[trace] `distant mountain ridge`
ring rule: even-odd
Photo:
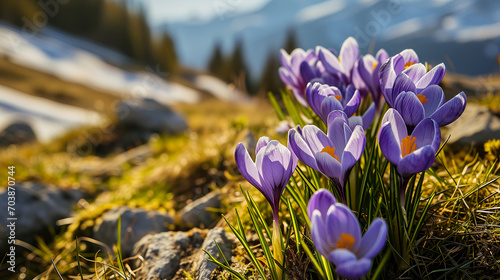
[[[500,52],[500,0],[360,0],[350,1],[346,0],[308,1],[272,0],[260,10],[242,15],[232,15],[229,11],[211,21],[201,24],[187,22],[167,23],[152,27],[158,30],[166,29],[174,37],[180,60],[186,65],[201,68],[205,67],[216,43],[220,42],[224,50],[228,52],[232,49],[235,40],[242,40],[246,58],[252,75],[257,75],[264,65],[267,55],[272,52],[278,54],[279,48],[283,45],[287,31],[293,29],[296,33],[299,46],[306,48],[313,48],[317,45],[338,49],[345,38],[352,36],[358,39],[363,53],[384,47],[390,54],[394,54],[405,48],[414,48],[423,60],[435,64],[444,61],[450,71],[471,75],[485,74],[498,71],[497,57]]]

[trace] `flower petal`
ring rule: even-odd
[[[315,155],[318,168],[319,171],[323,174],[331,179],[339,181],[339,183],[342,178],[342,168],[341,163],[329,154],[325,152],[320,152]]]
[[[442,89],[437,85],[430,85],[421,91],[419,94],[424,96],[427,100],[423,105],[425,112],[425,116],[426,118],[433,114],[442,104],[444,101],[444,93]]]
[[[444,126],[454,121],[459,117],[460,117],[465,109],[467,101],[467,98],[464,92],[461,92],[437,109],[430,117],[437,122],[439,126]]]
[[[344,42],[341,48],[339,57],[345,74],[349,77],[352,75],[350,73],[359,55],[359,47],[357,41],[352,37],[348,37]]]
[[[366,112],[363,114],[362,119],[362,126],[364,130],[367,130],[369,128],[373,121],[375,114],[376,109],[375,104],[373,101],[372,103]]]
[[[425,88],[430,85],[436,85],[440,83],[444,76],[445,72],[445,66],[442,62],[428,72],[415,84],[418,90],[419,89],[420,90]]]
[[[433,148],[436,153],[439,148],[441,139],[441,132],[438,125],[434,120],[428,118],[423,120],[417,125],[412,133],[412,137],[415,137],[416,149],[420,148],[424,146],[429,145]]]
[[[401,115],[405,123],[409,126],[416,126],[420,121],[424,119],[425,115],[424,108],[421,102],[413,92],[401,92],[395,101],[394,107]]]
[[[346,105],[344,109],[344,111],[348,117],[352,116],[357,110],[359,107],[361,100],[361,96],[358,90],[356,90],[353,96]]]
[[[293,76],[289,70],[284,68],[285,67],[280,67],[279,70],[279,75],[281,79],[284,84],[290,87],[296,87],[298,86],[298,82],[296,77],[294,75]]]
[[[347,234],[352,236],[354,240],[354,244],[348,249],[356,253],[362,241],[361,235],[361,231],[359,223],[357,218],[349,207],[341,203],[336,203],[335,207],[331,207],[328,212],[326,222],[326,231],[332,235],[328,237],[330,245],[334,245],[336,249],[337,240],[341,237],[340,233]]]
[[[391,99],[393,106],[394,106],[395,101],[401,92],[415,92],[416,88],[414,82],[404,73],[400,73],[397,77],[394,83],[394,85],[392,91]]]
[[[255,154],[258,154],[261,149],[261,148],[266,147],[271,140],[270,138],[266,136],[261,136],[263,137],[260,137],[256,145],[255,150]]]
[[[254,186],[259,189],[262,189],[261,181],[255,164],[251,158],[247,150],[241,141],[237,146],[235,152],[235,158],[236,164],[240,172],[246,180],[250,182]]]
[[[298,163],[298,158],[290,146],[290,142],[288,138],[287,139],[287,149],[290,151],[291,155],[291,160],[290,164],[287,169],[287,170],[289,173],[288,177],[291,177],[295,171],[296,168]]]
[[[288,67],[290,64],[290,60],[291,60],[290,56],[284,49],[280,49],[280,61],[282,66],[284,67]]]
[[[382,126],[380,130],[378,138],[379,144],[380,149],[383,155],[392,163],[396,165],[398,164],[402,157],[401,149],[400,144],[401,144],[401,140],[407,136],[407,130],[403,120],[397,111],[393,109],[389,109],[384,116],[382,122]]]
[[[357,253],[358,258],[373,258],[382,250],[385,245],[388,231],[386,222],[380,218],[376,218],[370,225],[368,229],[364,235],[359,249]]]
[[[338,59],[331,51],[322,47],[320,47],[318,56],[320,60],[324,66],[326,71],[332,74],[335,74],[343,72],[343,68]]]
[[[348,175],[347,174],[351,169],[359,160],[365,148],[366,142],[366,137],[363,130],[362,126],[356,126],[349,140],[346,145],[342,158],[342,167],[344,174]]]
[[[367,274],[370,270],[372,263],[373,262],[369,259],[364,258],[364,259],[355,260],[348,262],[343,263],[343,264],[336,267],[336,271],[339,276],[349,279],[356,279],[361,278]]]
[[[337,266],[339,266],[347,262],[353,261],[357,261],[357,258],[355,254],[349,250],[345,249],[336,249],[332,251],[331,251],[328,257],[328,260],[333,263]]]
[[[395,74],[393,63],[394,65],[394,57],[390,57],[384,64],[383,63],[379,69],[378,75],[380,84],[380,87],[385,98],[389,105],[390,106],[392,106],[392,99],[393,101],[392,94],[392,88],[397,75]]]
[[[288,135],[288,142],[290,147],[293,152],[297,157],[299,159],[306,165],[316,170],[318,170],[315,157],[311,150],[309,146],[301,135],[301,134],[294,130],[295,129],[290,129]]]
[[[389,122],[392,124],[391,126],[394,135],[398,141],[398,143],[402,139],[408,136],[406,125],[402,117],[399,113],[399,112],[392,108],[391,108],[389,109],[388,109],[384,116],[382,120],[382,125],[387,122]]]
[[[303,49],[297,48],[295,49],[294,49],[290,55],[291,59],[290,60],[290,68],[293,73],[297,75],[300,74],[300,65],[304,60],[307,54]]]
[[[330,246],[327,242],[327,238],[325,237],[329,234],[326,231],[324,221],[322,216],[319,210],[313,210],[311,221],[311,236],[315,246],[316,250],[321,254],[326,257],[328,257],[329,253]]]
[[[293,172],[289,172],[293,163],[292,156],[292,152],[278,141],[273,140],[269,142],[266,148],[262,164],[262,170],[259,171],[261,175],[270,186],[269,186],[272,191],[272,201],[271,205],[274,213],[277,214],[280,199],[287,184]],[[259,166],[256,167],[259,170]]]
[[[399,163],[397,167],[397,171],[402,177],[407,178],[411,177],[411,175],[427,170],[431,166],[435,159],[435,151],[432,146],[428,145],[418,149],[412,153],[404,157]]]
[[[327,120],[327,124],[329,124],[335,119],[339,117],[343,118],[346,123],[348,121],[348,117],[347,116],[343,110],[336,110],[329,113]],[[329,133],[333,133],[335,131],[328,131],[328,134],[326,135],[329,135]]]
[[[291,90],[295,98],[302,106],[307,107],[308,105],[307,101],[304,97],[304,93],[300,91],[296,88],[292,88]]]
[[[368,88],[362,77],[360,73],[360,68],[364,67],[363,64],[363,60],[361,57],[355,64],[352,71],[352,75],[351,79],[353,84],[355,88],[359,90],[363,97],[367,95],[366,94],[368,90]]]
[[[318,170],[318,166],[316,164],[316,159],[311,149],[300,133],[293,129],[288,130],[288,143],[290,147],[293,152],[297,157],[301,161],[306,165],[313,169]]]
[[[285,168],[282,161],[287,160],[285,155],[286,151],[290,152],[287,148],[275,140],[271,140],[268,145],[257,154],[255,165],[260,176],[260,180],[262,185],[261,193],[266,197],[274,212],[278,204],[285,185],[289,178],[284,178]],[[290,158],[289,158],[285,165],[288,165]]]
[[[305,83],[315,78],[315,75],[312,68],[311,67],[308,63],[307,61],[302,61],[302,63],[300,65],[300,74]]]
[[[321,151],[324,147],[333,145],[331,141],[330,140],[322,130],[317,127],[313,125],[307,125],[303,128],[302,133],[303,137],[306,142],[310,148],[312,153],[315,154]]]
[[[344,109],[342,105],[334,96],[331,95],[324,98],[321,104],[319,114],[318,114],[325,124],[327,121],[328,115],[333,111],[338,110],[342,110]]]
[[[309,218],[312,219],[312,215],[314,210],[318,210],[323,218],[324,219],[326,219],[327,214],[330,207],[331,206],[338,202],[337,201],[333,194],[329,191],[325,189],[320,189],[314,193],[311,197],[308,204],[307,209]]]
[[[357,126],[359,126],[363,127],[363,120],[361,116],[353,116],[349,118],[348,121],[349,129],[350,127],[351,131]]]
[[[343,118],[336,118],[332,120],[328,123],[328,136],[336,150],[336,153],[341,160],[342,154],[348,141],[351,136],[352,132],[349,127],[346,120],[342,117]]]
[[[384,63],[389,57],[388,53],[386,53],[388,52],[384,50],[386,49],[380,49],[377,53],[375,57],[376,59],[379,63]]]
[[[419,63],[419,59],[417,53],[412,49],[405,49],[399,53],[403,58],[405,62]]]
[[[426,68],[423,64],[419,63],[415,63],[417,64],[412,65],[403,71],[402,73],[405,73],[412,81],[416,82],[420,80],[426,73]]]
[[[309,82],[306,87],[306,98],[308,102],[309,105],[314,112],[319,112],[320,106],[321,106],[321,102],[324,97],[318,95],[318,92],[320,88],[326,86],[318,82],[314,82],[314,83]]]

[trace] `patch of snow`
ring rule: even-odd
[[[0,53],[8,57],[12,62],[50,74],[67,81],[85,85],[94,88],[109,91],[119,96],[125,97],[136,96],[152,98],[164,104],[170,104],[180,102],[193,103],[199,100],[198,92],[182,85],[166,81],[158,77],[161,69],[151,69],[147,68],[140,72],[127,71],[104,62],[101,58],[94,54],[65,42],[62,38],[66,40],[69,35],[50,37],[39,34],[35,36],[26,34],[16,28],[0,24]],[[53,35],[55,30],[48,32]]]
[[[404,36],[420,31],[424,26],[423,22],[420,19],[416,18],[412,18],[397,24],[387,27],[384,31],[383,37],[387,40],[395,39]]]
[[[16,121],[23,121],[29,124],[32,128],[40,142],[47,142],[64,133],[71,129],[87,125],[97,125],[103,121],[103,116],[95,112],[59,103],[42,98],[26,94],[4,86],[0,86],[0,128],[3,128]]]
[[[455,36],[455,40],[460,43],[465,43],[473,41],[481,41],[495,38],[500,37],[500,22],[493,24],[484,26],[464,28],[464,29],[458,31]]]
[[[215,77],[207,75],[199,75],[195,77],[193,84],[198,88],[206,91],[219,98],[223,100],[234,101],[240,101],[245,99],[244,94],[231,85],[229,85],[223,81]]]
[[[81,49],[89,52],[98,56],[102,59],[113,64],[121,66],[131,63],[131,59],[122,53],[118,51],[81,38],[75,36],[54,28],[49,26],[47,26],[42,29],[40,29],[40,33],[45,36],[59,40],[65,42],[73,47]]]
[[[345,8],[346,4],[344,0],[332,0],[312,5],[303,9],[297,14],[297,18],[298,24],[302,24],[320,19],[325,17],[330,16],[339,12]]]
[[[251,15],[240,18],[238,18],[234,19],[231,25],[231,27],[235,33],[240,32],[245,29],[247,28],[254,27],[265,26],[267,20],[265,16],[261,14],[256,14],[258,15]]]

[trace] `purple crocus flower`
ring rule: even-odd
[[[371,267],[373,258],[384,248],[388,231],[386,222],[380,218],[374,219],[365,234],[361,237],[361,230],[359,222],[351,210],[345,205],[337,202],[332,193],[325,189],[320,189],[314,193],[309,202],[308,207],[308,215],[311,221],[311,233],[312,239],[317,250],[320,253],[336,266],[336,271],[339,276],[350,279],[356,279],[365,276],[369,271]]]
[[[332,181],[339,191],[342,197],[343,202],[345,202],[344,187],[347,179],[352,168],[360,158],[365,148],[366,140],[363,128],[358,125],[352,131],[349,126],[345,114],[341,111],[333,111],[328,119],[328,130],[327,134],[314,125],[307,125],[302,129],[298,131],[291,129],[288,136],[289,146],[301,161],[308,166],[320,172]]]
[[[393,164],[395,165],[402,182],[401,187],[401,202],[403,206],[406,186],[410,178],[415,174],[427,170],[434,162],[436,153],[440,146],[441,136],[438,124],[435,120],[428,118],[424,119],[418,124],[409,136],[406,125],[403,119],[397,110],[391,108],[387,111],[382,120],[382,125],[378,137],[379,145],[383,155]]]
[[[332,85],[336,85],[338,82],[338,78],[326,72],[326,71],[322,64],[318,59],[317,53],[313,50],[304,51],[303,49],[298,48],[293,50],[290,55],[288,54],[282,49],[280,54],[281,66],[279,70],[279,74],[281,79],[293,93],[297,101],[307,108],[307,101],[304,99],[306,86],[310,82],[319,82]]]
[[[355,89],[353,85],[350,85],[342,90],[334,86],[330,86],[316,82],[314,84],[310,83],[307,85],[306,92],[306,97],[310,107],[326,124],[327,122],[327,118],[330,112],[337,110],[341,110],[345,112],[348,117],[352,116],[357,110],[360,104],[361,99],[359,91]]]
[[[352,37],[348,37],[343,43],[338,58],[335,53],[327,49],[320,47],[317,52],[320,60],[323,64],[326,71],[333,75],[338,77],[344,84],[350,84],[352,81],[352,74],[355,62],[358,60],[359,54],[359,47],[357,41]]]
[[[426,88],[431,85],[436,85],[440,83],[444,76],[445,72],[445,67],[443,63],[436,66],[426,73],[426,67],[420,63],[406,62],[406,58],[401,53],[390,58],[380,67],[379,74],[380,87],[388,105],[394,109],[396,97],[403,91],[407,91],[406,89],[412,84],[414,89],[413,92],[418,95]],[[413,58],[413,56],[408,56]]]
[[[297,157],[286,147],[276,140],[272,140],[268,137],[261,137],[258,141],[255,148],[256,156],[254,163],[245,147],[241,142],[237,146],[235,152],[236,165],[243,176],[255,187],[262,193],[269,203],[273,211],[273,217],[276,223],[278,220],[279,204],[281,196],[285,188],[297,165],[298,161]]]
[[[443,90],[437,85],[431,85],[420,91],[420,93],[416,94],[417,90],[412,81],[402,72],[396,79],[395,83],[395,88],[399,88],[402,92],[398,93],[394,101],[394,107],[401,115],[406,124],[411,128],[414,127],[425,118],[430,118],[436,121],[439,126],[444,126],[456,120],[463,112],[466,106],[467,98],[464,92],[461,92],[445,103],[445,98]]]
[[[388,53],[384,49],[380,49],[374,58],[371,54],[366,55],[361,58],[356,62],[355,67],[353,74],[353,83],[363,96],[364,98],[369,93],[374,103],[376,104],[377,108],[381,108],[382,94],[378,73],[381,66],[389,57]]]

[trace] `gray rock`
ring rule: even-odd
[[[136,266],[142,265],[142,269],[137,273],[137,279],[155,280],[172,279],[179,267],[181,259],[180,256],[182,251],[186,250],[189,244],[189,238],[187,234],[183,232],[165,232],[157,234],[144,236],[134,247],[133,255],[141,255],[144,259],[144,264],[137,261]]]
[[[4,147],[13,144],[22,144],[30,142],[36,142],[37,138],[33,130],[30,125],[24,122],[16,122],[9,125],[3,129],[0,133],[0,147]]]
[[[472,144],[481,145],[491,139],[498,139],[500,136],[500,118],[497,116],[491,113],[487,107],[468,103],[461,117],[451,124],[446,127],[447,129],[446,133],[443,133],[443,138],[446,138],[449,133],[451,137],[448,144],[456,146],[469,146]]]
[[[180,222],[184,225],[191,227],[199,227],[201,226],[206,228],[216,221],[216,215],[212,212],[206,209],[209,208],[214,208],[218,209],[221,207],[220,194],[217,192],[211,192],[203,197],[192,202],[184,207],[180,212]]]
[[[173,218],[168,215],[153,211],[148,211],[141,209],[136,209],[125,207],[119,207],[106,212],[102,217],[102,221],[94,227],[94,238],[106,244],[111,249],[113,245],[117,244],[118,219],[121,215],[121,235],[122,253],[124,257],[130,256],[135,243],[148,234],[161,232],[167,230],[169,225],[173,224]]]
[[[145,98],[143,99],[133,99],[121,101],[115,109],[115,114],[120,125],[134,127],[156,132],[174,134],[183,132],[187,130],[188,126],[184,118],[176,113],[167,106],[159,103],[153,99]]]
[[[71,214],[73,205],[79,201],[82,197],[82,193],[77,190],[67,190],[52,186],[29,182],[24,182],[15,184],[15,205],[11,205],[15,209],[14,216],[10,216],[7,210],[9,193],[7,188],[0,193],[0,205],[5,206],[4,210],[0,212],[0,237],[5,239],[9,232],[6,227],[13,220],[6,220],[9,218],[16,217],[15,224],[16,239],[32,243],[34,241],[34,237],[48,227],[56,226],[56,222],[61,219],[69,217]]]
[[[195,272],[195,279],[200,280],[210,279],[213,271],[217,268],[216,264],[207,260],[209,256],[202,250],[205,250],[209,253],[219,261],[223,263],[225,262],[219,251],[217,247],[216,242],[218,244],[225,258],[230,262],[232,257],[232,245],[231,241],[227,238],[226,233],[223,228],[213,228],[207,235],[201,249],[194,258],[193,264],[193,268]]]

